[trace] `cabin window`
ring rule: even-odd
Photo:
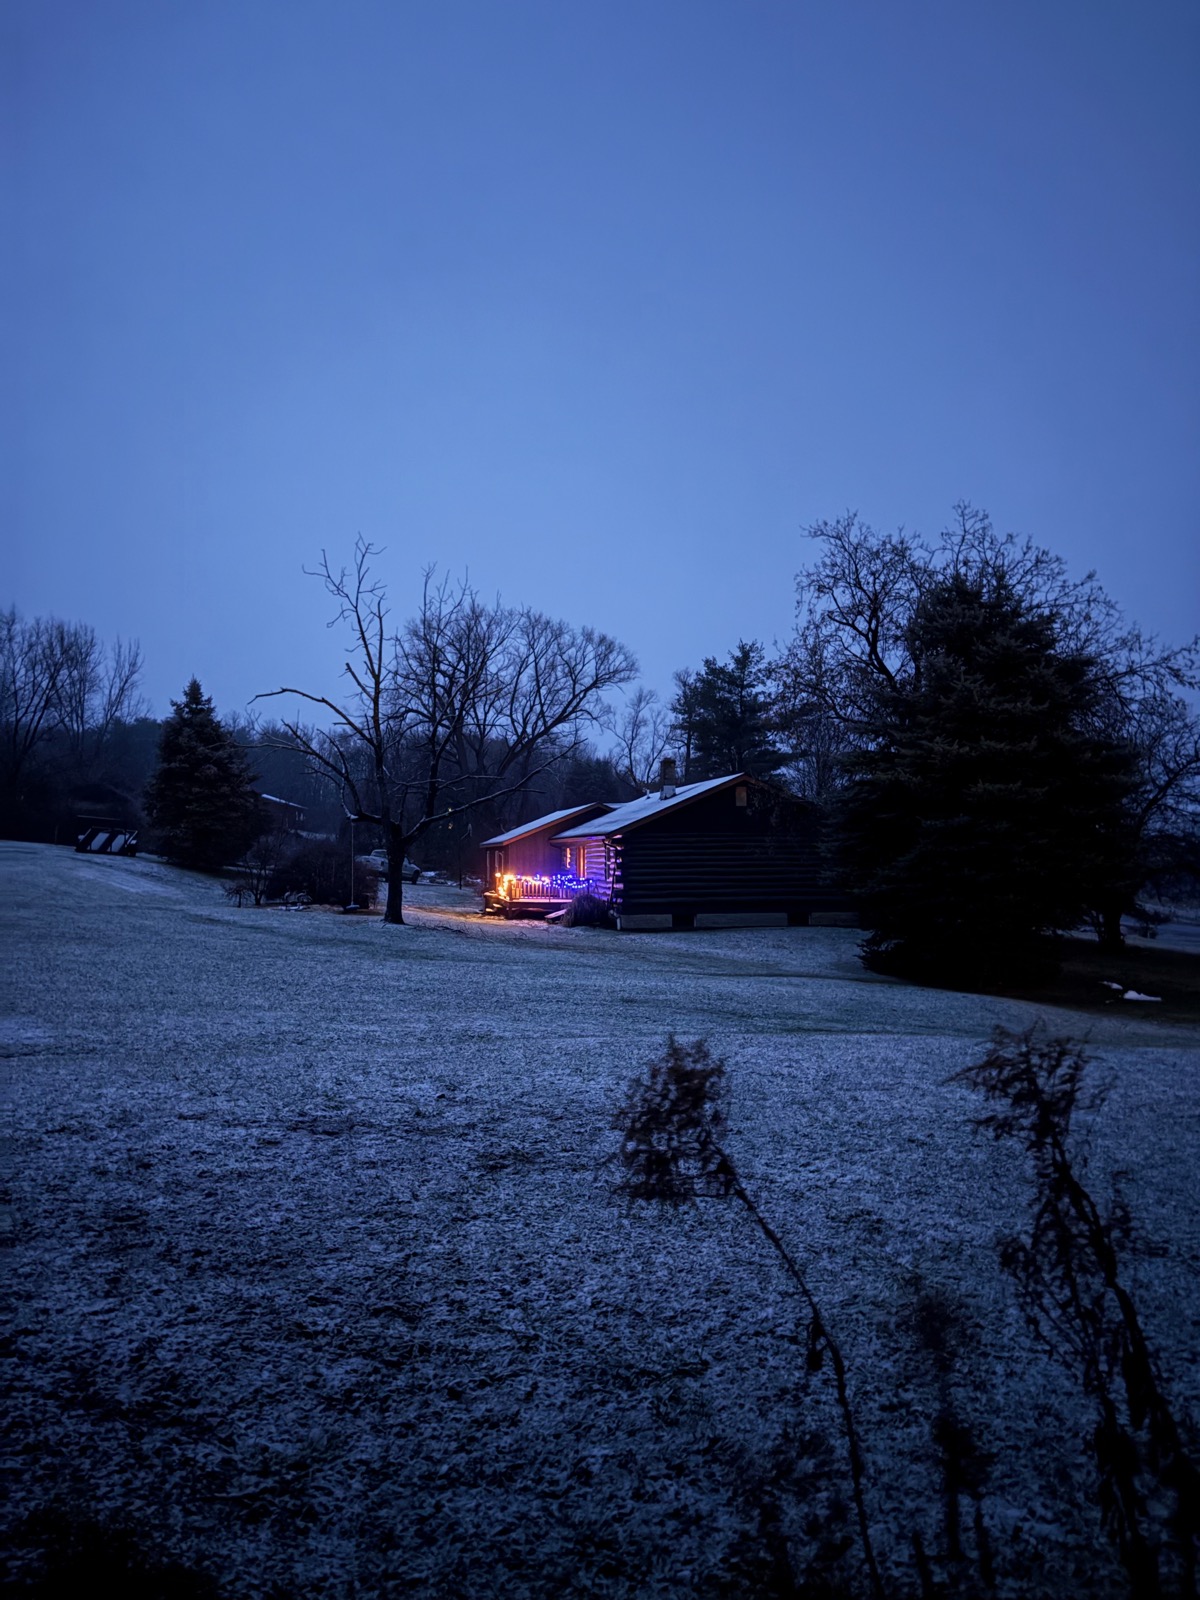
[[[746,786],[740,785],[735,787],[735,805],[738,807],[746,807],[748,803],[748,791]]]

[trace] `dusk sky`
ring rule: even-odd
[[[875,526],[937,532],[961,497],[1098,576],[1131,616],[1178,642],[1200,624],[1200,7],[1192,0],[812,0],[389,0],[10,1],[3,9],[9,234],[2,478],[8,573],[0,601],[142,640],[147,694],[158,715],[194,673],[225,712],[286,681],[330,691],[341,661],[325,595],[301,567],[349,558],[357,533],[381,545],[397,619],[411,611],[428,562],[502,597],[611,632],[637,653],[648,684],[669,693],[672,671],[750,639],[786,639],[807,525],[854,507]]]

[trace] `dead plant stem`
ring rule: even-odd
[[[884,1590],[871,1539],[863,1486],[864,1470],[862,1454],[847,1385],[845,1364],[840,1348],[827,1327],[814,1296],[799,1266],[776,1231],[759,1209],[739,1177],[733,1176],[730,1192],[741,1202],[776,1252],[804,1299],[811,1314],[814,1334],[828,1351],[835,1378],[837,1397],[847,1443],[854,1499],[861,1543],[875,1600],[884,1600]],[[734,1171],[731,1163],[724,1157],[730,1172]]]

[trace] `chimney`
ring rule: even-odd
[[[668,757],[662,759],[660,771],[660,798],[665,800],[674,796],[676,792],[676,763],[674,759]]]

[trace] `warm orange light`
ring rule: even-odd
[[[501,897],[511,900],[526,899],[549,899],[566,897],[562,877],[551,874],[519,874],[509,872],[497,875],[497,890]]]

